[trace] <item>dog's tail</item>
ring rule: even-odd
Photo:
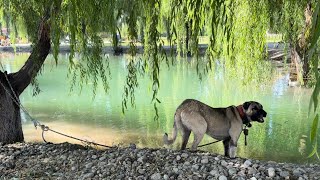
[[[178,130],[177,123],[176,121],[181,119],[176,119],[180,117],[177,117],[175,114],[175,119],[172,132],[172,139],[170,139],[169,140],[168,135],[166,132],[163,137],[164,144],[169,145],[173,144],[173,143],[176,139]]]

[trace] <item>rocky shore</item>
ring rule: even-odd
[[[204,152],[179,151],[168,149],[139,149],[133,144],[128,147],[122,148],[116,147],[108,149],[99,150],[78,145],[66,143],[58,144],[30,143],[17,143],[19,144],[0,145],[0,179],[87,179],[150,179],[154,180],[161,179],[217,179],[221,180],[234,179],[253,179],[320,179],[320,164],[313,164],[303,165],[260,161],[256,160],[239,158],[230,159],[220,155]]]

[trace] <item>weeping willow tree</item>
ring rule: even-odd
[[[165,43],[161,35],[165,33],[171,48],[176,50],[179,55],[190,55],[194,57],[199,77],[205,74],[217,63],[224,65],[227,74],[236,74],[242,77],[244,82],[261,80],[269,69],[270,65],[264,61],[266,57],[266,30],[271,29],[284,34],[285,40],[292,44],[296,52],[304,52],[303,61],[308,62],[307,67],[312,67],[317,82],[313,98],[316,110],[320,83],[318,72],[317,43],[319,35],[318,21],[319,9],[319,3],[314,1],[303,1],[302,5],[295,1],[275,1],[263,0],[259,1],[221,0],[96,0],[89,1],[70,0],[1,0],[2,17],[7,19],[6,27],[15,27],[17,33],[24,28],[32,47],[32,52],[23,67],[15,73],[0,72],[0,142],[8,143],[24,141],[21,125],[20,108],[18,104],[20,95],[30,83],[37,87],[36,79],[47,56],[52,51],[57,64],[60,41],[64,36],[69,36],[70,40],[69,70],[72,78],[72,84],[83,86],[92,81],[94,93],[99,81],[102,81],[105,91],[108,92],[109,72],[108,62],[102,58],[103,39],[98,35],[102,32],[112,34],[113,46],[117,48],[118,44],[116,36],[121,25],[126,24],[128,34],[131,58],[128,58],[127,67],[128,71],[124,88],[122,104],[124,111],[128,104],[134,105],[134,91],[139,84],[137,76],[141,74],[149,76],[151,80],[152,98],[153,107],[157,110],[157,103],[162,102],[156,97],[160,88],[159,73],[163,60],[170,64],[164,52]],[[210,40],[205,58],[201,58],[198,46],[201,33],[207,35]],[[139,40],[144,44],[144,54],[142,58],[136,58],[136,45]],[[305,48],[301,51],[298,47],[301,33],[305,35]],[[305,23],[305,9],[309,10],[310,23]],[[75,59],[76,52],[80,58]]]
[[[318,113],[318,100],[320,89],[320,82],[318,69],[319,55],[319,48],[318,48],[320,32],[320,14],[319,10],[320,6],[320,2],[314,0],[290,1],[270,1],[271,4],[269,12],[270,16],[270,29],[283,34],[283,40],[288,44],[290,52],[291,60],[295,63],[298,79],[302,84],[306,85],[310,84],[314,86],[314,90],[310,100],[309,111],[309,115],[312,108],[315,115],[311,129],[310,138],[314,148],[310,156],[315,155],[320,159],[317,151]]]

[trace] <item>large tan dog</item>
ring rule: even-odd
[[[176,139],[178,130],[180,129],[182,133],[182,140],[181,151],[186,148],[191,131],[194,133],[194,139],[191,150],[196,150],[205,133],[217,140],[223,140],[225,155],[235,159],[236,154],[237,142],[243,129],[243,125],[251,126],[250,122],[255,121],[263,123],[267,113],[263,110],[263,106],[259,103],[254,101],[250,101],[238,106],[231,106],[224,108],[213,108],[199,101],[191,99],[186,99],[177,109],[174,116],[173,135],[173,139],[168,139],[168,135],[166,132],[163,138],[165,144],[172,144]]]

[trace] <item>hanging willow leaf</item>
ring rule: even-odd
[[[313,14],[312,21],[312,27],[311,32],[313,32],[313,33],[310,45],[309,51],[309,56],[311,57],[312,55],[310,53],[312,53],[314,48],[315,48],[315,44],[316,45],[320,35],[320,27],[319,29],[320,25],[320,3],[318,0]]]
[[[162,103],[161,102],[157,97],[156,100],[158,103]]]
[[[312,107],[313,104],[313,108],[314,112],[316,112],[318,105],[318,97],[320,90],[320,82],[317,78],[317,82],[312,93],[309,105],[309,115]]]
[[[317,143],[315,143],[314,147],[313,145],[313,150],[312,151],[308,156],[308,158],[310,158],[314,156],[315,154],[318,158],[319,160],[319,156],[317,150]]]
[[[319,116],[317,113],[314,119],[311,127],[310,138],[310,139],[313,144],[316,140],[316,138],[318,127]]]
[[[313,62],[313,70],[315,74],[316,82],[316,84],[312,93],[312,94],[309,105],[309,115],[311,110],[312,105],[313,103],[313,108],[314,112],[316,112],[318,105],[318,98],[320,91],[320,81],[318,69],[318,56],[314,57],[315,48],[320,35],[320,27],[319,29],[320,23],[320,2],[318,1],[315,8],[312,20],[312,27],[311,32],[313,32],[313,36],[312,34],[311,39],[310,47],[308,51],[308,56],[309,60]]]

